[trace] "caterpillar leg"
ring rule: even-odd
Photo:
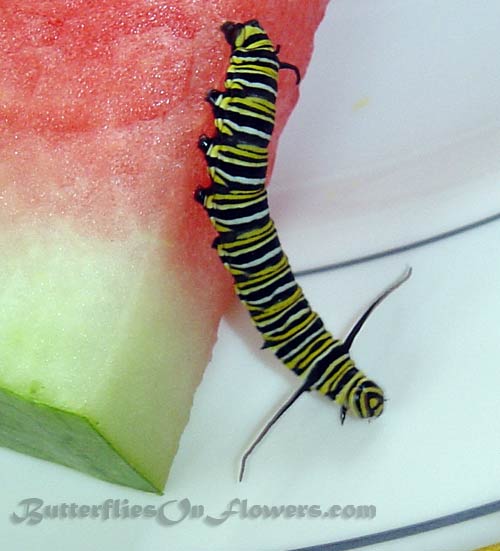
[[[200,186],[195,190],[194,195],[194,200],[203,206],[205,206],[205,201],[208,194],[208,192],[209,188],[205,188],[201,186]]]
[[[221,233],[213,240],[212,244],[212,248],[213,248],[217,250],[219,246],[224,244],[227,243],[233,243],[235,240],[235,232],[230,231],[228,232]]]
[[[205,98],[205,100],[209,103],[214,107],[217,106],[218,101],[219,101],[224,94],[224,93],[218,90],[214,89],[211,89],[207,94]]]
[[[219,234],[217,238],[217,243],[220,244],[234,243],[239,235],[238,232],[232,231],[227,231]]]
[[[298,85],[301,81],[301,75],[300,71],[297,66],[294,65],[286,62],[283,62],[279,61],[279,68],[282,69],[289,69],[294,71],[296,76],[296,84]],[[281,49],[281,45],[277,45],[274,52],[277,56],[278,55]]]
[[[213,140],[204,134],[199,137],[198,142],[198,148],[206,154],[208,151],[213,142]]]
[[[342,426],[344,424],[347,412],[348,411],[346,406],[344,405],[342,405],[340,411],[340,421]]]
[[[279,61],[279,66],[280,70],[283,69],[287,69],[291,70],[295,73],[296,79],[296,84],[298,85],[301,81],[301,76],[300,71],[298,67],[292,64],[285,62]]]
[[[206,207],[207,198],[215,193],[219,190],[217,185],[212,182],[211,186],[206,187],[200,186],[197,187],[194,193],[194,200],[205,207]]]

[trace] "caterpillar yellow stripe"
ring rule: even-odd
[[[196,190],[195,199],[202,204],[219,235],[213,243],[221,260],[234,279],[235,290],[263,337],[263,347],[271,349],[280,360],[304,381],[300,387],[276,414],[244,456],[240,472],[242,478],[247,457],[280,415],[305,391],[315,390],[333,400],[340,406],[342,423],[347,412],[362,418],[378,417],[383,413],[384,397],[382,389],[358,369],[349,355],[349,349],[357,333],[374,307],[409,276],[409,272],[372,304],[344,342],[335,338],[325,327],[320,317],[312,309],[296,281],[287,258],[282,249],[275,226],[270,216],[265,185],[268,163],[268,148],[274,126],[279,70],[284,68],[294,70],[298,84],[301,76],[297,67],[279,60],[277,50],[257,20],[251,20],[244,23],[225,22],[221,29],[232,50],[225,83],[225,91],[211,90],[206,99],[213,107],[215,132],[214,137],[200,136],[199,145],[205,156],[212,185]]]

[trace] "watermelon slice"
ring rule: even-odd
[[[239,0],[163,2],[159,0],[15,0],[2,6],[0,77],[0,252],[0,445],[79,469],[102,479],[148,491],[161,492],[188,417],[194,393],[211,354],[220,317],[232,295],[231,282],[210,245],[214,235],[206,215],[192,197],[197,185],[208,185],[205,162],[197,147],[198,135],[214,131],[210,107],[202,100],[210,88],[221,88],[230,51],[219,28],[222,21],[258,18],[281,49],[283,58],[305,69],[312,50],[313,35],[328,0],[261,0],[257,3]],[[283,74],[278,108],[277,135],[298,97],[294,75]]]

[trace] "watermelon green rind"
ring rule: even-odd
[[[2,414],[2,423],[0,427],[0,445],[10,448],[16,451],[73,468],[103,480],[128,486],[143,491],[162,493],[162,487],[157,487],[127,461],[98,430],[97,423],[83,416],[38,402],[31,397],[27,398],[0,388],[0,410]]]

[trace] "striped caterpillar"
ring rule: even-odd
[[[223,91],[211,90],[206,99],[212,105],[216,132],[214,137],[200,136],[199,145],[205,156],[211,181],[209,188],[197,188],[195,199],[202,204],[218,234],[213,245],[225,267],[233,275],[235,292],[248,311],[254,324],[263,336],[263,348],[269,348],[291,370],[304,381],[266,425],[242,458],[239,480],[242,479],[247,458],[271,427],[303,392],[315,390],[340,404],[342,424],[347,412],[361,418],[379,417],[383,412],[384,396],[381,388],[356,367],[349,354],[352,343],[365,321],[376,306],[410,276],[410,270],[371,304],[344,341],[335,338],[326,329],[320,317],[312,309],[295,279],[287,258],[282,249],[275,226],[270,216],[265,182],[268,164],[268,147],[274,127],[279,69],[291,69],[300,83],[300,72],[296,66],[280,61],[278,52],[257,20],[251,20],[244,23],[225,22],[221,29],[232,50]]]

